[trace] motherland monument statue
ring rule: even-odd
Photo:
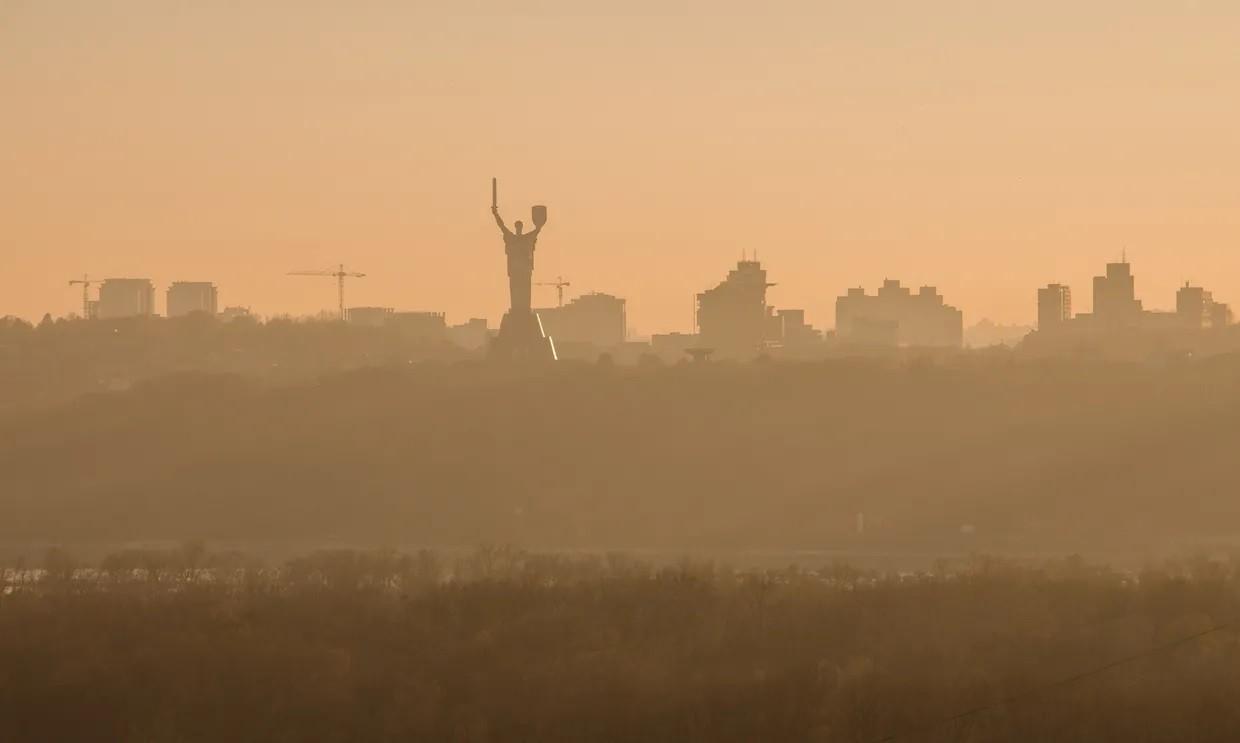
[[[497,179],[492,178],[492,214],[502,234],[506,253],[510,296],[510,307],[502,319],[500,329],[490,348],[490,355],[496,358],[530,360],[556,360],[554,341],[544,333],[541,322],[531,306],[532,280],[536,242],[547,220],[547,208],[538,204],[531,208],[531,220],[535,228],[526,233],[523,221],[516,221],[510,231],[499,213]]]

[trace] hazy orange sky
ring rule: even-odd
[[[719,281],[743,251],[757,251],[773,280],[772,305],[804,308],[816,326],[833,326],[833,298],[850,286],[875,287],[885,277],[936,285],[974,321],[1033,322],[1038,284],[1070,282],[1078,311],[1090,309],[1089,278],[1126,247],[1147,308],[1169,308],[1177,284],[1188,278],[1240,306],[1240,4],[1232,0],[886,0],[766,2],[528,0],[513,3],[423,0],[0,0],[0,243],[8,260],[0,278],[0,313],[32,317],[76,311],[81,295],[65,284],[74,275],[151,277],[162,290],[172,280],[213,280],[224,303],[270,313],[311,313],[336,304],[332,280],[284,276],[286,271],[345,264],[370,276],[349,285],[349,304],[446,311],[451,323],[482,315],[496,323],[507,303],[502,244],[488,212],[491,175],[500,177],[502,213],[511,221],[543,202],[551,215],[537,254],[537,275],[628,298],[630,326],[639,333],[690,329],[693,293]],[[554,290],[536,289],[536,304],[554,303]]]

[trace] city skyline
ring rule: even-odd
[[[1240,4],[1233,0],[524,0],[0,0],[0,316],[0,743],[59,741],[663,741],[1191,741],[1231,743],[1240,727],[1240,622],[1240,500],[1234,495],[1240,380]]]
[[[897,3],[898,8],[779,3],[756,14],[735,3],[665,7],[639,3],[613,13],[548,0],[522,12],[477,13],[444,3],[307,8],[277,0],[234,7],[173,8],[148,0],[19,4],[3,10],[0,38],[12,52],[0,66],[0,89],[10,104],[0,127],[6,177],[0,177],[1,237],[19,259],[0,279],[0,312],[29,318],[77,304],[60,289],[74,275],[150,276],[158,282],[206,278],[259,313],[309,314],[331,305],[313,282],[282,281],[287,271],[346,263],[369,271],[358,304],[436,308],[454,317],[501,316],[505,281],[486,212],[486,183],[493,174],[512,179],[507,204],[555,204],[557,218],[540,245],[540,274],[629,299],[629,325],[642,333],[689,327],[692,296],[742,253],[757,253],[781,274],[772,301],[804,308],[808,322],[827,327],[837,291],[897,276],[910,285],[933,284],[969,317],[1030,324],[1029,293],[1049,280],[1084,288],[1095,269],[1126,250],[1143,268],[1146,295],[1165,308],[1183,280],[1209,284],[1219,298],[1240,297],[1233,176],[1240,168],[1240,133],[1234,91],[1240,68],[1231,46],[1240,29],[1240,9],[1225,3],[1098,2],[997,8],[981,2]]]
[[[162,287],[167,290],[180,285],[204,285],[213,287],[212,302],[216,301],[213,293],[220,288],[217,283],[209,280],[203,281],[172,280],[164,284],[145,277],[107,277],[85,274],[69,281],[67,285],[72,291],[76,300],[76,306],[74,310],[59,313],[50,311],[38,314],[31,318],[22,318],[31,321],[36,321],[46,313],[56,317],[82,316],[82,297],[91,297],[91,301],[97,303],[99,287],[106,282],[151,281],[153,288]],[[449,314],[437,308],[417,307],[405,303],[388,305],[363,301],[353,301],[357,298],[350,293],[348,301],[341,297],[341,309],[370,309],[383,307],[389,310],[399,310],[407,312],[440,314],[445,317]],[[1065,288],[1070,292],[1071,284],[1051,281],[1032,287],[1031,318],[1011,322],[1011,326],[1036,328],[1040,317],[1043,294],[1048,287]],[[276,317],[287,316],[314,317],[334,314],[333,310],[326,306],[315,311],[298,315],[291,312],[267,312],[253,311],[253,304],[245,301],[235,301],[231,298],[225,303],[220,303],[218,307],[242,308],[258,316]],[[556,281],[538,281],[534,286],[554,289],[557,297],[556,302],[562,303],[563,297],[567,296],[573,301],[595,295],[609,295],[609,292],[601,292],[591,289],[565,295],[564,287],[572,286],[570,282],[565,282],[563,277],[555,277]],[[838,301],[847,296],[865,290],[860,286],[843,287],[836,295],[833,302],[836,306],[831,317],[818,319],[811,318],[806,321],[808,326],[836,330],[836,313],[838,313]],[[1170,302],[1154,301],[1146,304],[1146,309],[1155,312],[1175,312],[1179,305],[1179,292],[1187,286],[1200,287],[1202,283],[1185,280],[1177,283]],[[696,331],[698,320],[696,307],[694,315],[687,327],[670,327],[644,331],[631,337],[647,338],[651,335],[689,331]],[[995,318],[989,315],[967,315],[966,327],[988,322],[995,322]],[[540,312],[554,311],[558,305],[550,301],[542,301],[536,298],[533,302],[535,309]],[[487,317],[479,313],[467,314],[450,317],[454,321],[466,322],[476,318],[481,318],[490,322],[497,318]],[[1119,261],[1107,261],[1106,266],[1132,265],[1126,251],[1121,254]],[[150,309],[149,314],[168,316],[166,305],[162,313],[158,305],[152,299],[148,305]],[[736,265],[741,266],[749,262],[761,265],[754,256],[742,256]],[[883,276],[882,284],[899,286],[902,279]],[[1090,283],[1096,293],[1098,277],[1094,271]],[[81,285],[84,279],[89,282],[84,296],[77,287]],[[926,289],[937,290],[937,285],[921,284],[923,293]],[[303,274],[312,273],[326,275],[335,275],[327,272],[293,272]],[[1148,283],[1162,284],[1156,279],[1151,283],[1148,276],[1142,277]],[[786,308],[790,304],[786,300],[779,305]],[[771,282],[770,287],[778,286],[778,282]],[[627,296],[620,301],[627,303]],[[6,313],[11,316],[22,317],[11,313]],[[695,292],[694,297],[702,296]],[[1081,292],[1078,296],[1085,297]],[[695,303],[701,300],[695,298]],[[93,288],[94,294],[90,294]],[[173,314],[185,314],[181,312]]]

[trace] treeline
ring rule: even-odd
[[[647,564],[622,555],[568,557],[492,548],[465,555],[334,552],[308,555],[273,570],[236,555],[215,556],[193,546],[176,551],[128,551],[95,564],[91,578],[63,552],[48,556],[41,579],[20,583],[11,569],[0,592],[0,739],[15,741],[347,741],[422,740],[491,741],[1036,741],[1233,740],[1240,723],[1240,642],[1234,624],[1240,604],[1237,562],[1197,560],[1124,574],[1073,559],[1026,565],[979,557],[919,575],[884,575],[842,566],[743,573],[707,563]],[[232,580],[205,579],[204,565]]]
[[[222,373],[242,375],[275,384],[305,381],[324,374],[371,366],[398,365],[427,360],[457,360],[470,356],[444,339],[432,340],[404,333],[399,327],[361,327],[330,320],[279,318],[262,321],[247,316],[225,322],[206,315],[196,314],[177,318],[158,317],[84,321],[77,318],[45,319],[36,326],[12,317],[0,318],[0,412],[16,406],[31,407],[68,400],[83,394],[127,389],[137,382],[172,373]]]
[[[1240,449],[1240,361],[1230,356],[1168,368],[1076,362],[1020,362],[1000,355],[905,363],[881,360],[625,367],[581,363],[521,371],[477,363],[407,365],[333,375],[279,387],[234,375],[183,374],[152,379],[122,393],[96,394],[59,406],[0,417],[0,541],[263,540],[454,547],[487,541],[550,549],[795,550],[944,553],[1143,552],[1230,543],[1240,531],[1240,503],[1233,488],[1235,452]]]

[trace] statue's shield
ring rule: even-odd
[[[536,205],[531,208],[531,217],[532,221],[536,227],[540,228],[547,222],[547,207],[544,205]]]

